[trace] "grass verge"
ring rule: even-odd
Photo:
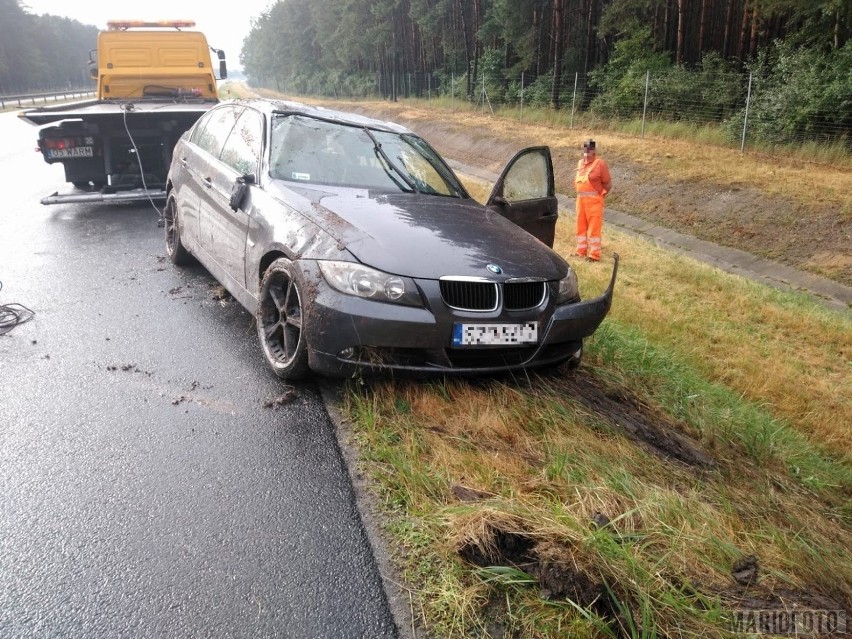
[[[623,266],[611,315],[587,344],[585,362],[577,373],[513,379],[351,382],[345,401],[363,457],[362,462],[384,504],[387,526],[404,578],[417,596],[423,625],[436,636],[594,637],[617,636],[724,636],[730,633],[733,610],[776,607],[786,602],[848,610],[852,601],[852,523],[849,425],[852,421],[849,368],[852,327],[848,314],[824,309],[804,297],[772,291],[614,232],[607,232],[607,249],[622,254]],[[586,297],[604,287],[607,269],[599,264],[577,263]],[[755,583],[746,588],[735,581],[736,564],[748,561],[757,558]],[[556,248],[566,254],[571,232],[560,224]],[[695,454],[683,458],[667,441],[682,441]]]

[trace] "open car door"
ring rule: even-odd
[[[524,149],[517,153],[506,166],[495,185],[487,201],[488,208],[502,215],[525,230],[550,247],[553,246],[558,209],[555,193],[553,168],[549,147],[541,146]]]

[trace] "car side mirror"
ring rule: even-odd
[[[251,174],[247,174],[236,179],[232,187],[229,201],[229,205],[232,210],[236,211],[242,206],[249,188],[255,181],[255,176]]]

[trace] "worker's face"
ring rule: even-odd
[[[595,155],[595,149],[583,148],[583,156],[584,160],[590,160],[594,159]]]

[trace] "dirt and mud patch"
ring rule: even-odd
[[[591,414],[664,459],[675,460],[695,469],[708,470],[716,466],[713,457],[701,448],[700,444],[685,434],[689,428],[658,408],[646,403],[625,388],[607,384],[595,376],[583,375],[573,375],[563,380],[565,394]]]
[[[608,625],[612,634],[620,638],[633,636],[644,620],[641,608],[631,590],[632,584],[620,582],[618,577],[607,573],[604,565],[594,561],[576,544],[544,538],[525,529],[523,523],[510,517],[496,515],[493,521],[476,519],[460,538],[455,550],[464,561],[479,569],[482,577],[490,583],[536,586],[542,599],[558,602],[570,601],[578,607],[593,612]],[[749,556],[733,564],[731,585],[703,585],[660,574],[672,590],[691,600],[697,609],[709,610],[715,600],[720,604],[722,617],[729,628],[744,632],[806,636],[847,636],[846,613],[841,603],[813,588],[766,588],[757,583],[757,557]],[[490,635],[502,637],[511,635],[504,623],[503,599],[498,592],[487,603]],[[607,523],[604,530],[616,536],[618,532]],[[741,581],[747,572],[748,584]],[[598,527],[595,522],[588,522],[591,528]]]
[[[612,610],[602,603],[606,599],[604,585],[600,578],[577,563],[577,553],[570,545],[544,540],[537,540],[531,535],[521,529],[510,529],[491,524],[487,524],[461,542],[457,549],[459,556],[469,563],[481,568],[507,567],[515,569],[526,575],[539,586],[541,598],[552,600],[563,600],[567,598],[583,607],[591,607],[606,615],[612,615]]]
[[[275,410],[279,408],[290,404],[300,397],[295,387],[290,386],[286,386],[281,394],[271,399],[264,400],[263,407]]]

